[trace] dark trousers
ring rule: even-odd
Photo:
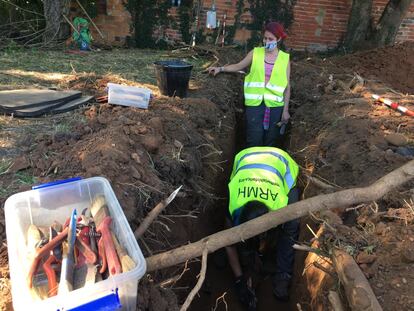
[[[292,277],[293,269],[294,258],[295,252],[293,248],[293,244],[298,240],[299,234],[299,230],[300,220],[296,218],[295,220],[289,221],[279,226],[280,229],[276,249],[276,278],[280,280],[285,279],[289,279]],[[290,191],[289,196],[289,204],[296,203],[299,199],[299,190],[295,187]]]
[[[263,101],[262,104],[254,107],[246,106],[245,114],[246,124],[246,147],[269,146],[280,147],[281,136],[280,133],[280,128],[276,125],[281,119],[283,111],[283,107],[278,107],[270,108],[270,114],[269,129],[267,130],[264,129],[263,124],[264,115],[266,107]]]
[[[267,232],[266,241],[269,241],[269,244],[273,244],[274,239],[277,239],[277,243],[275,248],[276,252],[276,256],[271,256],[271,258],[276,257],[276,279],[281,280],[287,280],[292,277],[295,252],[292,245],[298,240],[300,220],[296,219],[280,225],[278,227]],[[245,267],[254,264],[254,260],[257,249],[252,249],[252,244],[246,243],[239,243],[239,252],[241,264]],[[296,203],[299,199],[299,190],[295,187],[288,193],[288,204]],[[247,267],[248,269],[252,267]]]

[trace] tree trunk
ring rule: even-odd
[[[68,34],[68,29],[67,24],[63,22],[62,14],[67,14],[69,10],[69,5],[70,1],[66,0],[43,0],[44,13],[46,21],[46,29],[43,35],[43,43],[49,43],[64,40]]]
[[[347,31],[344,41],[344,47],[351,51],[357,49],[366,41],[368,32],[369,32],[371,22],[372,0],[352,0],[352,7],[349,18],[348,22]]]
[[[381,17],[370,39],[372,45],[377,47],[394,44],[395,40],[397,34],[402,21],[407,13],[410,6],[413,2],[413,0],[390,0],[385,8]]]

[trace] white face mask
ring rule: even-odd
[[[266,42],[264,47],[265,47],[266,50],[270,52],[276,49],[277,47],[277,43],[279,42],[275,41],[270,41],[272,42]]]

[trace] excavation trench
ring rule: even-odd
[[[243,107],[240,89],[242,78],[220,73],[215,79],[197,71],[191,82],[190,97],[185,99],[167,98],[157,94],[147,110],[100,104],[84,108],[67,115],[65,119],[48,117],[33,133],[33,123],[24,124],[7,118],[4,138],[12,132],[18,158],[9,159],[14,162],[8,174],[0,174],[0,185],[10,193],[28,190],[30,186],[24,177],[36,176],[36,183],[44,183],[76,176],[104,176],[109,180],[133,230],[137,227],[151,209],[179,186],[184,185],[178,196],[154,222],[139,242],[146,258],[201,239],[222,229],[227,203],[227,184],[234,155],[243,145]],[[338,188],[346,189],[370,184],[408,160],[389,139],[403,136],[406,150],[412,148],[414,124],[408,116],[396,115],[395,111],[379,105],[373,105],[369,98],[375,92],[412,106],[411,97],[402,95],[413,88],[409,75],[412,69],[413,44],[326,59],[311,56],[301,61],[292,61],[292,96],[291,100],[292,126],[286,145],[289,153],[307,172]],[[378,207],[388,218],[371,215],[371,206],[366,206],[365,211],[371,218],[356,211],[348,225],[359,234],[355,237],[351,236],[348,245],[358,254],[377,245],[378,259],[370,266],[362,266],[371,277],[374,290],[384,303],[384,310],[405,310],[412,306],[412,286],[400,285],[405,283],[412,284],[414,276],[405,262],[400,262],[401,252],[410,248],[404,243],[397,247],[394,242],[409,238],[409,247],[414,235],[413,225],[401,224],[398,220],[406,209],[410,186],[378,202]],[[200,270],[200,259],[191,259],[186,266],[181,264],[165,269],[159,269],[140,279],[138,295],[138,310],[178,310],[195,284]],[[273,297],[269,277],[259,275],[255,284],[259,300],[258,310],[298,310],[296,304],[300,303],[302,310],[327,310],[325,289],[329,288],[321,271],[311,266],[312,261],[303,252],[296,255],[295,270],[290,304],[278,304]],[[221,250],[209,255],[207,276],[203,286],[191,306],[191,310],[244,310],[235,297],[233,289],[233,276]],[[108,76],[75,76],[63,85],[68,88],[93,90],[103,96]],[[7,262],[7,249],[4,242],[0,252],[0,281],[10,284]],[[306,199],[327,190],[314,185],[303,186],[304,179],[301,175],[299,185]],[[230,47],[222,53],[219,65],[230,64],[241,57]],[[312,223],[307,219],[302,219],[300,241],[309,241],[312,235],[306,225]],[[10,286],[2,286],[0,291],[4,299],[0,306],[11,305]],[[361,224],[370,230],[373,224],[385,233],[378,237],[376,229],[366,241],[359,236],[371,233],[361,229]],[[56,130],[62,121],[66,121],[71,132]],[[0,212],[0,232],[4,240],[4,216]],[[355,71],[365,78],[365,84],[359,83]],[[379,238],[384,245],[368,243]],[[397,265],[389,265],[390,256]],[[0,202],[4,203],[7,196],[2,195]],[[130,82],[121,79],[118,83]]]
[[[354,68],[369,60],[377,60],[377,50],[353,56],[325,59],[314,57],[292,62],[292,97],[290,103],[292,115],[292,127],[286,141],[286,149],[301,167],[302,174],[299,178],[299,186],[305,199],[336,190],[369,185],[410,159],[398,153],[398,149],[389,139],[389,134],[401,131],[396,135],[413,139],[413,121],[407,117],[397,116],[390,110],[371,103],[367,97],[374,92],[387,94],[387,87],[372,80],[363,85],[353,76]],[[234,155],[243,147],[244,137],[242,99],[231,105],[224,97],[230,93],[234,94],[243,82],[231,76],[219,75],[215,78],[203,82],[213,81],[217,84],[208,88],[209,94],[205,94],[227,118],[233,120],[225,125],[232,130],[223,134],[223,127],[214,132],[213,142],[222,150],[220,161],[224,160],[223,171],[212,173],[206,166],[207,161],[202,161],[204,177],[208,177],[208,184],[216,200],[204,204],[197,220],[187,226],[185,239],[175,240],[175,247],[197,241],[211,234],[222,230],[227,204],[227,184]],[[336,275],[331,266],[326,267],[312,254],[297,251],[290,303],[280,304],[273,297],[270,277],[259,273],[255,282],[258,299],[258,310],[298,310],[297,303],[304,310],[326,310],[330,308],[327,299],[327,289],[339,290],[337,280],[328,275]],[[246,310],[237,301],[233,288],[234,278],[221,249],[208,256],[208,267],[204,284],[191,305],[191,310]],[[346,245],[357,255],[380,245],[377,234],[367,227],[374,224],[387,229],[389,218],[382,219],[374,214],[370,220],[364,213],[371,216],[371,209],[368,205],[364,211],[354,211],[341,234],[335,233],[327,248]],[[407,280],[411,279],[408,272],[393,271],[385,279],[383,267],[387,266],[388,252],[384,251],[377,264],[361,266],[366,274],[374,278],[374,289],[377,296],[388,296],[388,303],[394,303],[393,292],[383,286],[394,280],[395,275],[399,275]],[[164,276],[178,275],[182,278],[171,288],[178,296],[178,305],[182,304],[190,291],[196,283],[200,268],[200,261],[194,260],[188,262],[186,273],[182,274],[183,265],[174,268],[173,272]],[[393,209],[400,211],[405,204],[398,193],[377,203],[383,212],[394,213]],[[308,244],[312,237],[308,224],[316,234],[319,228],[308,218],[301,221],[300,241]],[[376,66],[368,65],[366,75],[377,76]],[[309,181],[303,173],[309,174],[312,178],[322,182],[325,187]],[[200,206],[188,201],[185,210],[196,210]],[[390,49],[392,53],[400,53],[400,47]],[[398,262],[400,253],[390,254]],[[229,96],[231,101],[241,94],[241,89],[238,94]],[[412,305],[400,298],[402,306]],[[388,54],[384,54],[384,63],[388,64]],[[218,121],[216,117],[210,119],[210,124]],[[410,148],[410,140],[406,138],[405,143]],[[408,289],[406,297],[413,297]],[[409,52],[412,48],[408,46],[404,49]],[[182,206],[182,199],[175,204]],[[184,226],[174,228],[183,231]],[[350,230],[356,233],[349,237]],[[210,92],[216,92],[215,96],[210,96]],[[407,265],[401,263],[400,270]],[[402,89],[397,83],[394,88]],[[388,243],[385,237],[381,243]],[[396,67],[391,64],[389,69]]]
[[[234,279],[224,248],[209,255],[206,277],[203,286],[191,304],[190,310],[245,310],[245,307],[240,304],[234,290]],[[210,206],[205,209],[197,225],[198,233],[204,232],[205,236],[224,229],[224,222],[228,201],[224,198],[228,197],[228,176],[230,176],[234,155],[244,147],[245,130],[244,125],[243,101],[240,100],[234,110],[235,120],[236,120],[233,132],[229,137],[226,145],[228,149],[223,151],[226,156],[226,164],[224,172],[216,179],[214,184],[215,194],[218,199]],[[302,273],[305,257],[303,253],[296,254],[293,282],[291,288],[291,298],[289,302],[280,302],[273,297],[271,277],[275,267],[274,253],[269,252],[263,257],[262,268],[254,269],[253,279],[258,301],[257,310],[297,310],[296,303],[305,299],[307,288],[303,283]],[[188,265],[190,269],[176,285],[182,287],[195,284],[201,266],[199,262]],[[300,240],[310,239],[307,232],[301,229]],[[288,146],[292,132],[288,131],[283,145]],[[186,293],[183,293],[181,299],[185,299]],[[301,221],[304,224],[300,227],[305,227],[305,221]]]

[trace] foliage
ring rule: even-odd
[[[98,14],[97,6],[96,1],[84,0],[79,0],[79,1],[84,8],[87,12],[88,14],[91,18],[95,18]]]
[[[37,33],[41,30],[45,28],[45,21],[43,15],[43,8],[42,1],[38,0],[31,1],[17,0],[7,2],[5,1],[0,1],[0,44],[2,48],[6,47],[7,49],[12,50],[16,47],[17,43],[24,43],[28,41],[33,42],[37,39],[41,40]]]
[[[8,24],[9,23],[38,18],[42,16],[38,16],[43,14],[43,6],[41,0],[34,0],[30,1],[22,0],[14,0],[9,2],[3,1],[0,2],[0,25]]]
[[[230,26],[227,27],[227,32],[226,41],[231,42],[233,42],[235,36],[236,30],[240,28],[241,26],[240,18],[245,9],[244,8],[244,0],[238,0],[236,5],[237,11],[237,12],[235,16],[235,20],[234,25]]]
[[[133,17],[134,39],[135,46],[142,48],[154,48],[156,45],[153,33],[156,27],[161,27],[169,24],[168,10],[171,6],[171,2],[167,0],[129,0],[126,5],[127,8]]]
[[[18,51],[22,50],[22,46],[18,45],[15,41],[11,40],[4,46],[3,51],[8,54],[10,55],[14,55],[12,54]]]
[[[190,43],[191,37],[190,29],[191,21],[190,22],[191,17],[191,13],[192,1],[190,0],[182,0],[180,5],[178,9],[179,20],[180,24],[179,27],[182,38],[182,40],[186,43]]]

